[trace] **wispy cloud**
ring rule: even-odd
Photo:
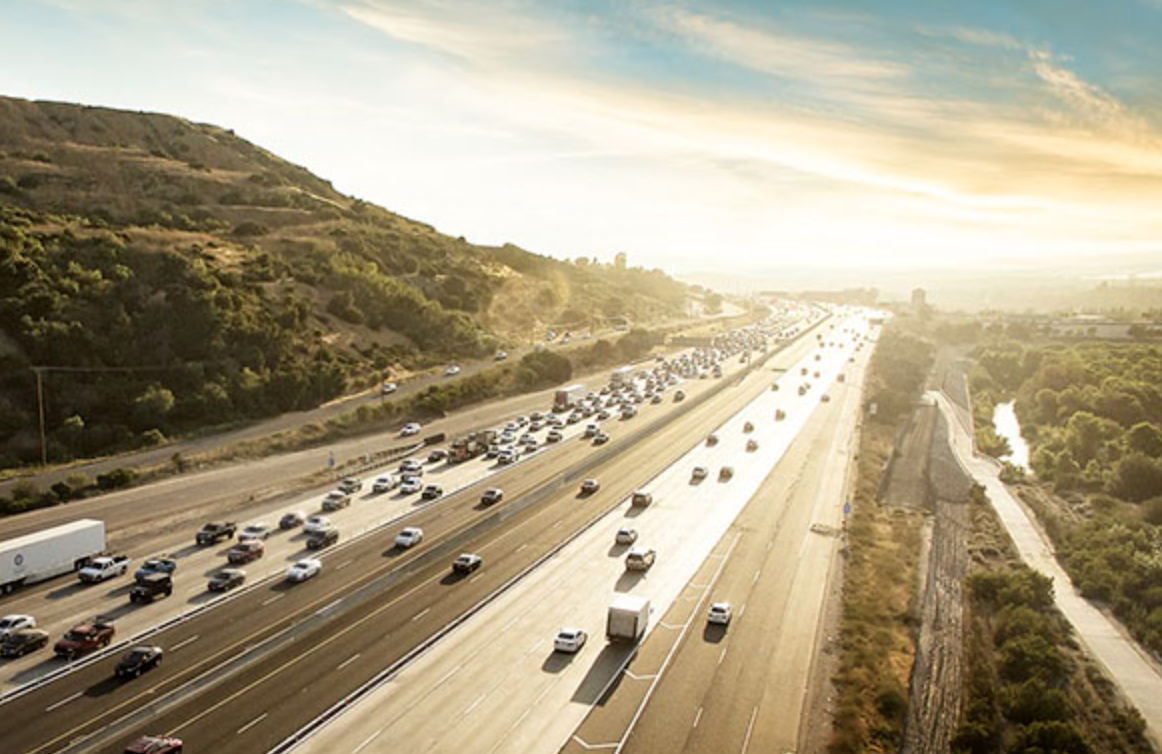
[[[654,13],[654,20],[663,28],[674,33],[703,53],[767,74],[824,85],[877,87],[884,82],[894,82],[907,76],[910,72],[907,67],[894,62],[879,59],[849,45],[806,35],[779,32],[677,7],[660,6]]]

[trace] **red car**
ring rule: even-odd
[[[183,742],[177,738],[158,736],[143,736],[130,743],[124,750],[124,754],[180,754],[183,750]]]

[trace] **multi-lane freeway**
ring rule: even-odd
[[[252,582],[270,573],[273,577],[199,612],[206,574],[217,569],[224,547],[198,550],[189,544],[192,527],[157,542],[157,551],[174,548],[180,557],[179,592],[159,604],[130,609],[123,597],[127,586],[81,588],[59,582],[19,597],[60,626],[86,611],[114,612],[121,637],[150,629],[169,616],[174,623],[147,638],[167,650],[163,666],[134,681],[113,681],[114,655],[81,662],[72,672],[27,686],[1,703],[0,738],[6,752],[114,751],[141,732],[166,732],[185,738],[189,750],[266,751],[295,735],[309,733],[302,746],[316,750],[385,750],[393,742],[430,740],[430,747],[522,750],[532,740],[564,744],[627,658],[602,645],[604,606],[613,592],[649,590],[658,618],[680,596],[717,546],[725,584],[734,581],[729,529],[750,499],[762,500],[771,468],[803,444],[850,435],[841,420],[858,401],[860,361],[851,365],[852,341],[835,319],[819,327],[837,346],[820,350],[811,336],[792,344],[756,369],[733,363],[725,379],[686,382],[687,401],[651,407],[631,422],[610,422],[612,441],[598,448],[577,437],[504,470],[482,461],[433,471],[451,494],[427,506],[394,494],[367,496],[336,516],[346,542],[325,555],[320,576],[292,587],[277,577],[289,562],[303,555],[301,536],[275,535],[265,558],[249,567]],[[629,520],[658,549],[659,563],[641,579],[624,576],[611,532]],[[586,625],[592,642],[573,659],[551,653],[552,633],[563,624]],[[842,489],[819,490],[817,508],[793,505],[795,526],[833,516]],[[692,453],[714,467],[734,465],[735,479],[689,484]],[[52,673],[56,661],[39,658],[4,676],[11,687]],[[789,596],[755,600],[770,610],[816,605],[793,578]],[[627,519],[624,498],[643,483],[656,488],[657,503]],[[450,560],[466,549],[484,557],[484,568],[465,578],[450,574]],[[321,489],[307,497],[274,501],[261,511],[247,509],[246,520],[316,503]],[[407,551],[392,546],[392,537],[403,524],[423,526],[426,541]],[[747,453],[737,426],[753,411],[758,450]],[[486,509],[478,503],[484,485],[504,487],[505,502]],[[535,686],[541,696],[514,718],[501,713]],[[804,397],[797,394],[800,364],[822,374]],[[799,556],[823,563],[831,551],[803,538]],[[825,385],[843,369],[851,372],[830,403],[820,402]],[[580,497],[576,485],[590,475],[603,483],[599,493]],[[676,655],[675,670],[699,663],[684,643]],[[706,449],[701,441],[714,430],[722,435],[721,445]],[[772,574],[790,555],[772,547]],[[728,629],[745,637],[746,612]],[[770,391],[771,380],[788,368],[779,393]],[[335,719],[322,729],[303,725],[322,716]],[[652,707],[647,704],[636,725],[649,726]],[[786,409],[786,421],[773,419],[776,404]],[[767,529],[773,521],[759,517],[753,528]],[[568,715],[549,703],[564,698]],[[786,618],[788,637],[800,621]],[[736,536],[740,555],[751,545]]]

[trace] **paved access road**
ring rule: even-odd
[[[625,495],[640,480],[656,473],[681,453],[684,438],[702,436],[769,384],[770,375],[735,386],[729,380],[704,382],[714,395],[699,407],[696,395],[686,400],[671,422],[646,426],[648,414],[614,428],[612,442],[598,450],[575,442],[512,469],[503,484],[510,501],[482,512],[477,505],[479,489],[451,495],[438,505],[422,509],[409,522],[423,526],[428,538],[421,547],[402,552],[389,544],[394,528],[324,556],[324,573],[311,582],[293,587],[280,583],[266,583],[149,639],[169,649],[164,667],[135,682],[117,683],[110,680],[112,659],[101,659],[4,705],[7,723],[0,722],[0,737],[15,751],[56,751],[75,741],[70,750],[116,750],[119,744],[141,731],[173,730],[206,749],[261,751],[441,630]],[[458,551],[471,548],[486,555],[486,569],[466,580],[448,578],[448,564]],[[575,485],[584,474],[604,474],[612,469],[602,493],[578,499]],[[799,343],[774,358],[788,360],[811,344]],[[21,727],[17,721],[30,716],[45,721],[35,728]]]
[[[995,460],[975,453],[970,417],[941,393],[931,392],[927,395],[938,404],[946,417],[953,449],[962,466],[986,490],[989,500],[1023,560],[1028,566],[1053,580],[1055,604],[1072,625],[1080,641],[1145,719],[1148,733],[1156,745],[1162,740],[1162,671],[1121,628],[1115,620],[1096,608],[1079,593],[1055,558],[1050,543],[1044,539],[1026,511],[999,478],[1000,468]]]
[[[826,348],[817,363],[812,348],[779,379],[780,391],[769,390],[770,376],[756,375],[760,392],[717,428],[718,444],[709,448],[699,437],[688,438],[680,457],[643,485],[655,498],[647,509],[632,508],[624,496],[615,509],[576,538],[525,582],[487,607],[432,650],[298,748],[308,752],[386,752],[399,750],[445,752],[554,752],[569,741],[578,725],[614,684],[620,689],[650,681],[656,670],[620,672],[632,656],[632,648],[606,644],[603,634],[606,607],[618,592],[648,596],[654,609],[649,642],[667,643],[684,625],[659,618],[673,604],[676,612],[727,573],[742,537],[726,532],[809,421],[808,444],[797,455],[824,459],[811,468],[816,481],[839,478],[838,486],[827,482],[795,510],[795,543],[806,567],[822,562],[819,574],[792,579],[789,597],[777,604],[756,600],[756,607],[780,614],[787,655],[811,651],[817,617],[797,611],[819,605],[812,587],[826,579],[826,566],[834,550],[834,538],[806,535],[816,516],[837,526],[842,509],[842,472],[831,476],[827,461],[842,461],[845,439],[836,433],[853,429],[834,418],[857,416],[858,390],[845,391],[850,396],[820,404],[822,388],[849,366],[850,348]],[[622,560],[627,548],[614,544],[614,532],[628,525],[639,531],[638,544],[657,549],[658,562],[644,575],[625,572]],[[561,626],[580,626],[591,636],[586,647],[575,656],[553,652],[552,639]],[[785,680],[783,705],[797,718],[806,672]],[[774,517],[760,522],[779,531],[786,506],[761,494],[754,504]],[[758,548],[775,580],[797,554]],[[799,366],[820,372],[806,396],[798,396]],[[691,479],[694,466],[707,465],[711,475],[700,483]],[[663,731],[676,722],[665,708],[656,722]],[[724,464],[735,467],[733,479],[719,482],[718,471]],[[731,579],[754,589],[750,571],[741,580],[733,568]],[[617,738],[592,743],[603,748],[616,746]],[[746,452],[747,439],[758,441],[758,450]],[[786,410],[785,421],[774,420],[777,408]],[[774,661],[793,666],[791,658],[775,657]],[[754,432],[743,431],[747,420],[755,424]]]

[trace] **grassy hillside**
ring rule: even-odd
[[[484,355],[502,344],[524,342],[553,324],[582,329],[622,315],[637,323],[681,313],[686,287],[657,271],[564,263],[515,248],[477,246],[334,190],[329,183],[223,129],[167,116],[0,97],[0,467],[29,462],[39,456],[33,365],[48,366],[46,418],[54,461],[126,448],[203,426],[316,405],[345,391],[351,383],[453,359]]]

